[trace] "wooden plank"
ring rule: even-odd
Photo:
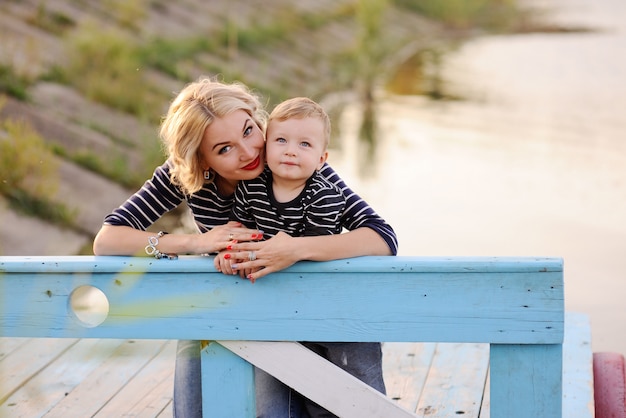
[[[0,302],[0,334],[12,336],[164,339],[285,340],[396,341],[489,342],[496,343],[492,351],[491,390],[488,394],[496,406],[493,416],[556,416],[560,416],[561,400],[553,401],[556,392],[560,393],[563,327],[563,275],[561,259],[368,257],[323,263],[300,263],[282,272],[273,274],[253,286],[247,281],[206,271],[211,262],[204,257],[181,258],[175,261],[127,257],[81,257],[72,258],[0,257],[0,284],[3,289]],[[90,285],[102,290],[110,303],[104,323],[92,328],[81,325],[68,309],[68,297],[78,285]],[[69,403],[57,397],[58,388],[52,389],[44,404]],[[261,352],[248,354],[273,367],[276,362]],[[297,378],[291,371],[277,368],[288,378]],[[299,372],[300,378],[318,370],[305,369]],[[18,390],[8,398],[18,399],[24,391]],[[531,390],[546,386],[545,394]],[[309,382],[299,382],[307,391]]]
[[[201,356],[203,417],[236,418],[256,418],[256,407],[254,377],[254,370],[252,365],[217,342],[211,341],[202,349]]]
[[[565,318],[565,331],[563,351],[563,417],[594,418],[593,375],[593,354],[591,346],[591,329],[588,315],[580,313],[567,312]]]
[[[421,417],[444,418],[458,417],[460,415],[472,417],[477,417],[480,411],[489,363],[489,345],[485,344],[438,344],[422,395],[418,404],[417,415]]]
[[[16,339],[14,342],[7,338],[2,338],[2,345],[8,347],[14,347],[7,354],[0,359],[0,369],[2,378],[0,380],[0,404],[6,402],[18,389],[27,384],[29,380],[48,367],[55,359],[77,343],[78,339]]]
[[[114,396],[126,387],[130,380],[136,376],[144,367],[162,348],[164,343],[151,340],[128,340],[123,342],[89,374],[84,377],[80,385],[74,388],[56,404],[54,408],[45,415],[46,418],[65,418],[69,416],[93,416]]]
[[[247,281],[214,272],[207,257],[174,260],[147,261],[134,257],[113,257],[117,264],[109,258],[98,258],[68,262],[66,270],[85,268],[85,272],[72,274],[61,270],[64,262],[55,259],[55,265],[30,261],[30,265],[51,271],[42,274],[9,272],[15,265],[5,261],[3,267],[9,274],[0,275],[4,291],[12,297],[0,305],[0,328],[5,336],[23,336],[113,338],[322,341],[416,341],[523,343],[561,343],[563,328],[563,286],[562,271],[552,271],[556,263],[548,259],[542,267],[531,259],[518,259],[516,264],[510,261],[467,259],[465,265],[452,259],[430,260],[408,257],[364,257],[336,262],[307,263],[271,275],[253,285]],[[68,309],[68,297],[78,285],[94,285],[106,294],[110,307],[108,317],[99,327],[85,328],[74,319]],[[148,269],[149,273],[129,271],[131,263]],[[115,272],[100,272],[106,263]],[[481,306],[481,315],[476,315],[476,306]]]
[[[490,348],[490,381],[491,415],[495,417],[520,418],[534,417],[551,418],[562,418],[562,344],[540,345],[509,345],[493,344]]]
[[[173,418],[173,410],[172,403],[170,403],[167,407],[158,414],[155,418]],[[145,417],[148,418],[152,418],[150,417]]]
[[[491,406],[490,397],[490,374],[488,370],[486,383],[484,389],[483,395],[483,399],[480,411],[479,418],[490,418],[490,404]]]
[[[393,270],[403,272],[456,273],[482,273],[505,272],[525,273],[542,272],[563,272],[563,262],[562,258],[528,257],[418,257],[406,256],[388,257],[369,256],[321,262],[299,262],[282,271],[286,273],[307,273],[313,271],[325,273],[334,273],[349,270],[358,273],[364,272],[377,273]],[[213,271],[207,268],[207,264],[212,265],[206,257],[182,255],[178,260],[156,260],[150,257],[100,256],[0,256],[0,272],[27,273],[56,273],[61,272],[76,273],[88,271],[98,273],[147,273],[162,272],[179,273],[180,261],[185,261],[189,273]]]
[[[262,369],[335,414],[344,418],[415,418],[415,415],[405,410],[382,394],[328,361],[299,344],[294,342],[234,341],[219,341],[219,343],[256,366]]]
[[[436,343],[383,343],[383,370],[387,396],[394,400],[405,409],[409,411],[416,411],[417,407],[437,345]]]
[[[8,397],[0,406],[0,416],[21,417],[28,417],[41,416],[62,400],[75,388],[95,369],[102,363],[112,350],[121,344],[121,340],[101,340],[85,339],[78,342],[65,351],[39,373],[35,375]]]
[[[102,418],[127,416],[138,417],[154,417],[159,415],[162,411],[171,406],[173,391],[176,348],[177,341],[153,341],[153,343],[162,345],[160,349],[138,373],[111,399],[93,416]],[[123,367],[117,364],[111,364],[112,368]]]
[[[173,388],[173,374],[169,381],[165,380],[160,383],[141,403],[137,405],[136,412],[132,411],[123,416],[130,416],[138,418],[169,417],[173,417],[173,404],[172,400]],[[103,415],[103,417],[110,417],[110,415]]]
[[[26,338],[0,338],[0,362],[7,356],[17,349],[27,344],[32,342],[32,339]]]

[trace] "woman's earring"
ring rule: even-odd
[[[208,170],[204,170],[203,175],[204,179],[208,181],[210,181],[214,179],[214,173],[210,169]]]

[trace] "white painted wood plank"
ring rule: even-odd
[[[489,363],[489,344],[461,344],[447,343],[445,344],[438,344],[422,395],[418,404],[417,415],[422,417],[437,418],[465,416],[470,417],[477,417],[480,411]]]
[[[479,418],[490,418],[490,389],[489,391],[490,385],[490,375],[488,371],[488,373],[487,378],[484,390],[482,406],[480,411]]]
[[[435,343],[384,343],[382,348],[383,354],[383,370],[387,396],[394,400],[405,409],[409,411],[416,411],[420,395],[421,395],[437,344]]]
[[[299,344],[294,342],[220,341],[218,342],[256,366],[264,370],[283,382],[342,418],[415,418],[415,415],[403,409],[384,395],[378,392],[351,375]]]
[[[593,373],[593,354],[591,346],[591,334],[590,321],[588,315],[580,313],[566,312],[565,317],[565,329],[563,351],[563,417],[593,418],[594,414]]]

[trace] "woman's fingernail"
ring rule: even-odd
[[[229,253],[225,254],[224,255],[224,259],[229,259],[231,258],[231,254],[227,254]]]
[[[254,284],[256,279],[253,278],[251,274],[246,277],[252,282],[250,283]]]
[[[228,250],[232,250],[233,248],[233,246],[229,244],[226,248]]]

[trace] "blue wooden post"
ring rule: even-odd
[[[252,418],[256,417],[254,378],[254,370],[251,364],[214,341],[210,341],[203,348],[201,354],[203,417],[244,418]]]
[[[492,344],[490,348],[490,377],[491,417],[521,418],[536,417],[549,418],[562,418],[562,344],[534,345]]]

